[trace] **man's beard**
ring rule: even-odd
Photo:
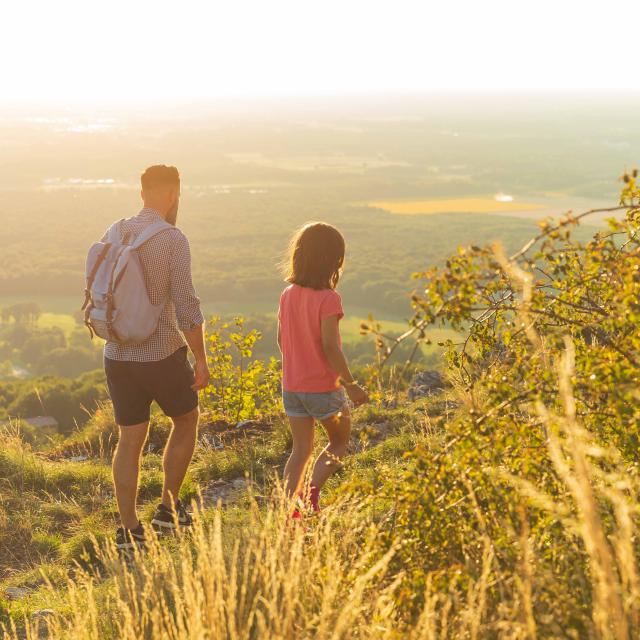
[[[178,203],[177,201],[167,213],[165,218],[167,222],[175,226],[177,221],[178,209]]]

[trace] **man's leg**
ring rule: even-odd
[[[191,411],[181,416],[172,418],[173,427],[165,448],[163,460],[164,480],[162,496],[162,504],[170,508],[179,497],[179,492],[194,452],[196,442],[199,416],[199,410],[197,407]]]
[[[113,458],[112,469],[115,492],[122,526],[128,529],[135,529],[139,522],[136,511],[136,502],[138,487],[138,479],[141,453],[148,434],[149,421],[135,425],[120,427],[120,438]]]

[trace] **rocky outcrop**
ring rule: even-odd
[[[415,374],[412,379],[408,391],[408,397],[411,402],[419,398],[425,397],[437,394],[443,391],[448,384],[439,371],[433,370],[427,370]]]

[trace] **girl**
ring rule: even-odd
[[[339,330],[339,321],[343,316],[341,297],[335,290],[339,280],[344,262],[345,246],[344,238],[337,229],[327,223],[308,223],[294,235],[290,243],[289,258],[285,268],[285,280],[291,284],[281,294],[278,317],[278,342],[283,358],[283,401],[293,437],[293,449],[284,471],[284,482],[287,495],[302,497],[302,486],[305,470],[313,452],[314,424],[317,419],[327,432],[329,442],[316,461],[312,473],[308,500],[314,512],[319,512],[319,491],[346,453],[351,427],[351,422],[345,392],[355,406],[368,402],[367,392],[354,380],[342,351]],[[301,512],[296,508],[291,517],[300,518]]]

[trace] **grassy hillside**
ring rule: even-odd
[[[565,565],[564,552],[585,562],[579,531],[591,525],[580,507],[574,515],[570,494],[558,496],[549,504],[531,488],[515,479],[505,498],[513,511],[495,512],[468,464],[479,464],[460,443],[461,432],[450,427],[468,412],[455,389],[410,404],[401,396],[396,408],[369,408],[356,411],[353,443],[346,462],[324,490],[324,513],[300,526],[289,525],[278,479],[291,442],[281,415],[265,417],[244,430],[206,417],[182,498],[195,501],[196,524],[192,535],[154,542],[145,555],[128,560],[119,559],[110,542],[117,521],[108,468],[115,432],[108,407],[94,416],[84,431],[54,449],[34,450],[9,430],[0,436],[0,475],[4,480],[0,517],[0,618],[8,638],[103,639],[174,638],[268,638],[415,639],[478,637],[596,637],[589,592],[599,584],[586,564]],[[155,416],[141,475],[142,517],[148,521],[160,494],[160,454],[167,428],[166,419]],[[537,514],[546,512],[549,535],[538,538],[530,527],[540,527]],[[483,470],[497,479],[504,470],[496,464]],[[586,590],[575,590],[575,580],[586,580]],[[619,529],[620,545],[631,534]],[[462,477],[467,490],[460,493],[456,485]],[[591,461],[583,459],[589,474],[594,472]],[[324,445],[319,433],[317,449]]]
[[[201,523],[195,535],[202,552],[215,553],[208,545],[209,535],[214,535],[225,557],[245,534],[252,553],[260,553],[261,544],[276,542],[279,554],[293,542],[296,557],[274,559],[279,566],[266,570],[260,580],[283,580],[285,568],[281,563],[297,562],[302,573],[296,578],[308,592],[285,604],[293,615],[299,607],[311,605],[312,592],[322,594],[322,584],[307,583],[310,566],[318,577],[327,569],[326,562],[346,563],[346,556],[340,557],[349,546],[359,545],[360,534],[375,523],[374,513],[380,509],[351,495],[357,484],[379,482],[380,476],[390,466],[401,468],[403,454],[423,442],[435,447],[439,438],[431,432],[434,414],[439,414],[446,403],[442,398],[408,408],[360,410],[357,415],[354,441],[349,461],[331,482],[326,493],[327,516],[310,523],[310,532],[287,531],[277,479],[288,453],[289,437],[281,415],[272,415],[239,434],[235,427],[205,417],[194,461],[183,490],[182,499],[202,501]],[[111,488],[108,464],[116,436],[108,406],[94,416],[83,431],[52,448],[35,449],[21,441],[18,430],[7,429],[1,436],[0,474],[5,480],[2,503],[0,559],[3,621],[19,626],[38,621],[37,612],[51,608],[55,613],[50,622],[72,614],[75,607],[68,580],[79,586],[83,570],[93,574],[100,610],[96,629],[73,625],[78,637],[89,637],[99,628],[98,637],[135,637],[135,629],[120,630],[106,599],[115,587],[124,565],[95,548],[111,537],[116,527],[116,510]],[[149,518],[161,490],[161,451],[168,421],[158,416],[154,420],[141,476],[142,514]],[[165,542],[151,554],[171,563],[193,548],[194,541],[180,540]],[[326,594],[312,607],[332,607],[351,589],[353,567],[344,567],[344,582],[333,595]],[[280,621],[283,636],[316,622],[312,619]],[[346,535],[350,530],[351,541],[344,540],[345,548],[332,549],[335,534]],[[313,549],[317,541],[322,546],[309,557],[300,556],[303,548]],[[206,571],[224,571],[211,557]],[[66,637],[61,627],[50,637]],[[319,434],[317,448],[323,447],[323,435]],[[218,511],[216,500],[224,500]],[[352,622],[363,622],[358,614]]]

